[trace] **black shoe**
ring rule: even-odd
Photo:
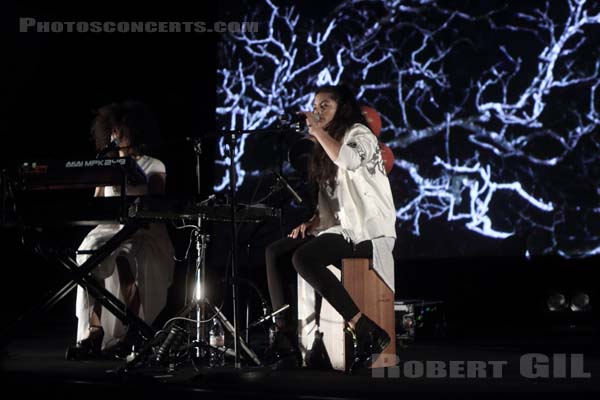
[[[349,369],[349,373],[356,373],[360,371],[371,367],[376,362],[377,358],[389,344],[391,339],[385,330],[384,330],[363,314],[356,324],[354,330],[349,327],[345,328],[346,332],[352,337],[354,352],[353,360]]]
[[[102,327],[99,327],[99,331],[80,341],[74,346],[68,347],[65,354],[65,360],[85,360],[102,359],[103,357],[101,349],[104,333]]]
[[[302,358],[297,345],[297,338],[294,338],[292,332],[283,332],[275,327],[271,329],[269,337],[269,345],[264,354],[263,359],[263,364],[275,370],[292,369],[299,368],[302,364]]]

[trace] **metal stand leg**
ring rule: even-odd
[[[213,312],[223,325],[229,332],[232,336],[236,334],[236,329],[219,310],[206,299],[203,301],[210,307]],[[255,363],[260,366],[262,364],[260,360],[257,356],[252,349],[250,349],[245,340],[239,334],[237,339],[240,346]]]
[[[245,325],[245,338],[246,342],[249,342],[249,334],[250,332],[249,328],[250,322],[250,304],[248,292],[247,291],[246,296]],[[250,275],[250,264],[251,256],[250,252],[251,248],[250,244],[246,244],[246,258],[248,261],[247,266],[246,273],[249,278]]]
[[[248,355],[258,366],[262,364],[254,352],[248,346],[239,333],[236,339],[236,329],[227,319],[221,311],[211,304],[206,295],[204,284],[205,282],[205,265],[206,249],[209,239],[209,235],[197,234],[196,239],[197,258],[196,265],[194,299],[196,314],[196,342],[201,343],[206,342],[205,337],[206,337],[202,322],[206,313],[205,307],[209,307],[223,325],[240,345]],[[199,358],[202,354],[202,349],[206,346],[198,346],[196,353]]]
[[[247,300],[246,305],[246,320],[245,324],[246,328],[245,337],[246,342],[250,341],[249,340],[249,329],[248,329],[250,322],[250,304]]]
[[[194,301],[196,305],[196,339],[197,343],[202,343],[206,341],[206,333],[202,323],[206,315],[204,304],[201,300],[205,297],[205,289],[204,285],[205,279],[205,256],[207,244],[209,240],[209,235],[207,235],[196,233],[196,245],[197,255],[195,277]],[[196,357],[203,357],[205,353],[204,348],[199,346],[196,350]],[[198,225],[200,226],[201,222],[199,218]]]

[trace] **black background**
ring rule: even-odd
[[[200,137],[214,131],[216,51],[217,33],[98,34],[88,33],[19,33],[18,17],[31,17],[41,21],[202,21],[210,24],[217,19],[217,7],[209,2],[196,2],[192,7],[183,2],[171,2],[167,5],[150,5],[146,2],[95,1],[83,3],[58,2],[37,4],[26,2],[8,8],[3,25],[11,46],[4,59],[9,68],[2,76],[6,105],[4,109],[0,168],[12,168],[20,162],[44,159],[81,159],[94,158],[96,152],[89,132],[94,111],[105,104],[131,99],[145,102],[158,118],[163,144],[156,156],[165,162],[168,172],[167,193],[173,195],[190,195],[197,192],[195,169],[196,155],[187,137]],[[22,233],[12,228],[4,228],[2,232],[3,267],[8,271],[3,283],[2,299],[8,322],[30,306],[36,304],[65,282],[63,273],[45,263],[22,243]],[[46,229],[44,235],[65,248],[75,249],[90,228]],[[212,189],[214,139],[205,139],[201,161],[202,180],[201,195],[206,196]],[[186,265],[182,262],[177,269],[174,308],[181,304]],[[171,233],[178,249],[187,245],[187,235]],[[72,313],[71,297],[57,307],[65,313]]]

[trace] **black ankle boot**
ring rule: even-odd
[[[67,348],[65,355],[65,360],[90,360],[103,358],[101,348],[104,335],[103,327],[94,327],[99,329],[86,338],[78,342],[75,346],[71,346]]]
[[[286,369],[292,369],[299,368],[302,363],[302,358],[297,343],[297,337],[293,331],[283,331],[275,326],[270,328],[269,345],[264,354],[263,359],[263,364],[277,370]]]
[[[389,344],[391,339],[385,330],[384,330],[363,314],[356,324],[354,330],[346,326],[346,332],[351,336],[353,341],[354,355],[353,360],[349,369],[352,374],[364,369],[370,368],[376,361],[378,356]]]

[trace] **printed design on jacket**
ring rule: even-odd
[[[347,143],[347,146],[351,148],[356,151],[359,156],[361,160],[361,164],[363,163],[366,157],[366,152],[363,147],[358,145],[359,144],[353,141],[351,141]]]
[[[365,166],[370,175],[373,176],[379,171],[385,176],[386,175],[385,170],[384,164],[381,152],[379,146],[376,146],[376,150],[370,160],[366,162]],[[347,146],[355,150],[359,156],[361,160],[361,164],[363,164],[366,158],[366,152],[364,148],[354,141],[347,142]]]

